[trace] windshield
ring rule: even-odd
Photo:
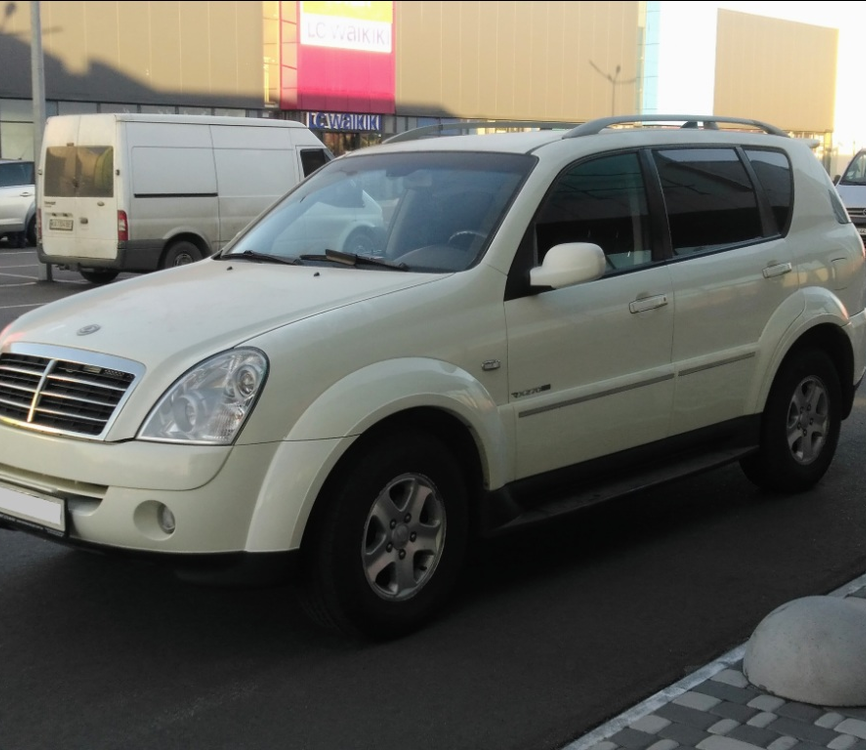
[[[219,257],[264,262],[354,267],[373,270],[392,269],[426,272],[454,272],[469,268],[484,251],[510,202],[535,160],[525,155],[450,152],[402,153],[355,155],[331,161],[284,198]]]
[[[858,185],[866,185],[866,151],[861,151],[857,153],[848,166],[841,180],[841,184]]]

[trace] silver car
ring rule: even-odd
[[[34,180],[34,165],[32,161],[12,160],[0,160],[0,237],[17,247],[36,246],[36,205],[35,200],[36,192]]]

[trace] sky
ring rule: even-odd
[[[662,0],[660,4],[660,23],[658,112],[713,112],[713,92],[706,81],[713,81],[716,15],[718,8],[839,29],[839,50],[834,139],[842,150],[853,150],[866,145],[866,98],[861,95],[863,48],[862,36],[866,19],[866,2],[817,2],[813,0],[716,2],[684,2],[677,0]]]

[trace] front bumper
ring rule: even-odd
[[[299,548],[305,520],[320,485],[320,477],[336,445],[335,441],[272,442],[229,447],[197,446],[131,441],[120,444],[75,440],[0,425],[0,524],[45,536],[61,543],[111,551],[174,557],[252,553],[285,553]],[[61,506],[62,520],[35,517],[21,509],[30,497],[48,507]],[[174,520],[174,530],[166,530],[163,511],[167,508]]]

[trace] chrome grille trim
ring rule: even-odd
[[[76,349],[19,343],[13,343],[0,352],[0,421],[29,429],[96,440],[104,438],[120,409],[145,371],[143,364],[134,361]]]

